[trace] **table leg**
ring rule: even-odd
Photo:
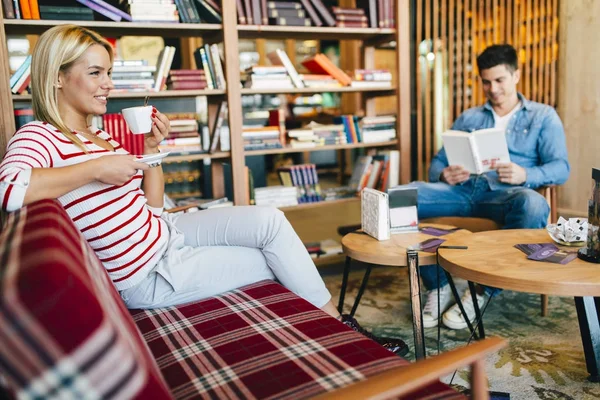
[[[485,339],[485,334],[482,316],[478,303],[476,295],[476,290],[475,285],[472,281],[468,281],[468,283],[474,307],[476,317],[475,322],[476,326],[479,331],[479,339]],[[463,316],[464,318],[464,313]]]
[[[467,318],[466,312],[463,306],[462,302],[455,285],[452,276],[446,270],[445,272],[446,276],[456,302],[463,316],[467,323],[468,328],[472,335],[475,335],[476,340],[480,338],[475,332],[475,330],[469,318]]]
[[[411,306],[413,322],[414,344],[414,348],[416,359],[425,359],[426,355],[424,334],[422,320],[422,314],[420,292],[420,283],[418,267],[418,253],[413,250],[407,250],[407,262],[411,301]]]
[[[368,264],[360,288],[350,313],[350,316],[354,317],[354,315],[359,304],[369,279],[372,267],[372,265]]]
[[[348,278],[351,267],[351,259],[348,255],[346,258],[344,270],[343,275],[342,284],[339,297],[338,310],[339,313],[342,314],[344,302],[345,295],[347,287]]]
[[[600,309],[600,297],[575,297],[575,302],[583,345],[587,368],[589,375],[588,380],[594,382],[600,382],[600,317],[599,313]]]

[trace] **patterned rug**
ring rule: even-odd
[[[491,356],[485,361],[491,391],[510,393],[510,399],[600,399],[600,384],[588,382],[582,345],[573,298],[551,296],[549,302],[549,316],[540,317],[540,295],[504,291],[490,301],[484,317],[486,335],[503,337],[509,340],[509,345],[498,353]],[[380,335],[400,337],[410,345],[412,351],[405,357],[414,361],[412,328],[407,273],[407,268],[377,267],[372,270],[370,280],[356,313],[357,320],[365,327]],[[440,340],[440,352],[465,345],[469,337],[468,330],[451,330],[442,326]],[[320,270],[336,304],[340,291],[343,265],[324,268]],[[344,311],[349,313],[365,270],[357,263],[353,263],[353,271],[350,275]],[[437,354],[437,328],[425,329],[426,344],[428,356]],[[461,370],[456,373],[452,385],[461,390],[468,386],[468,370]],[[465,282],[458,281],[459,291],[466,286]],[[451,375],[442,380],[450,384]]]

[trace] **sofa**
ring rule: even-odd
[[[376,393],[411,399],[460,398],[465,397],[437,379],[462,365],[472,365],[473,393],[487,394],[487,385],[482,369],[485,355],[506,345],[503,340],[493,338],[413,364],[395,355],[321,311],[273,281],[263,281],[190,304],[154,310],[127,310],[100,262],[59,203],[53,200],[42,200],[10,214],[0,236],[0,398],[45,398],[186,399],[204,398],[251,399],[298,399],[319,396],[323,398],[366,398]]]

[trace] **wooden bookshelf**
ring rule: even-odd
[[[394,146],[398,144],[398,140],[394,140],[390,141],[369,143],[358,143],[334,145],[329,145],[301,148],[296,148],[288,147],[275,149],[255,150],[249,150],[245,151],[245,155],[248,156],[272,154],[295,153],[313,152],[317,151],[336,150],[342,150],[360,148]]]
[[[209,122],[214,121],[214,108],[221,100],[228,100],[231,151],[211,154],[192,154],[169,157],[164,162],[190,161],[212,159],[213,181],[222,181],[223,174],[222,161],[227,159],[231,164],[234,202],[238,205],[245,204],[247,195],[245,168],[245,156],[331,150],[343,150],[365,147],[392,147],[400,151],[400,183],[409,183],[411,175],[411,103],[411,71],[410,60],[412,56],[410,45],[411,35],[409,0],[397,0],[395,14],[397,29],[275,26],[237,25],[236,3],[232,1],[222,1],[222,24],[149,23],[92,21],[6,20],[0,14],[0,102],[3,106],[0,112],[0,157],[4,155],[7,141],[14,134],[15,124],[13,111],[15,102],[21,104],[31,101],[31,95],[13,95],[8,84],[10,76],[6,35],[37,35],[58,24],[75,23],[89,28],[109,37],[117,37],[125,35],[140,36],[158,36],[174,38],[201,37],[208,43],[223,43],[225,78],[228,83],[226,90],[194,90],[178,91],[111,93],[110,97],[114,99],[140,99],[148,95],[152,98],[170,98],[208,96],[209,110]],[[398,99],[396,132],[398,139],[381,143],[362,143],[301,149],[286,148],[282,149],[244,151],[242,133],[243,113],[241,101],[243,95],[266,94],[310,94],[324,92],[345,94],[357,93],[362,102],[362,110],[366,116],[375,116],[375,99],[381,96],[394,96]],[[239,39],[295,39],[361,41],[360,58],[365,61],[360,66],[367,69],[375,67],[375,46],[395,41],[395,80],[392,88],[330,88],[278,89],[244,89],[238,84],[240,75],[239,60]],[[343,199],[338,201],[304,204],[293,208],[311,208],[332,205],[345,201],[358,201],[355,199]],[[347,6],[348,2],[340,0],[340,5]]]

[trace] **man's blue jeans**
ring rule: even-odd
[[[438,183],[414,182],[408,185],[418,188],[418,211],[419,219],[423,219],[444,216],[482,217],[494,220],[506,229],[513,229],[524,228],[533,229],[545,227],[550,210],[545,198],[534,190],[518,186],[505,190],[491,191],[487,180],[482,176],[474,176],[461,185],[452,186],[442,182]],[[428,265],[420,267],[420,273],[425,287],[429,290],[439,288],[448,284],[445,273],[438,265]],[[490,295],[494,294],[499,290],[485,286],[486,293]],[[438,283],[438,268],[440,278]]]

